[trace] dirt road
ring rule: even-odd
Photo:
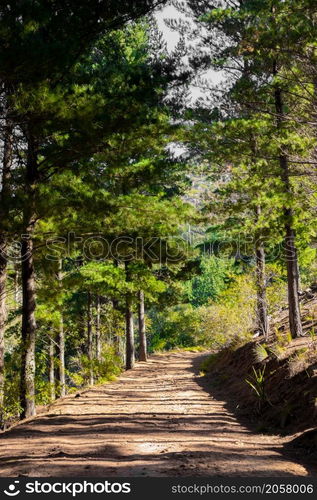
[[[124,374],[117,382],[95,387],[84,392],[78,397],[72,395],[58,401],[43,414],[32,420],[21,424],[0,436],[0,475],[5,476],[73,476],[77,477],[162,476],[302,476],[313,474],[304,466],[283,453],[286,438],[256,434],[240,423],[223,402],[212,397],[199,374],[199,366],[202,355],[190,353],[174,353],[153,356],[148,364],[138,364],[135,369]]]

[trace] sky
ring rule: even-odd
[[[185,19],[185,16],[178,12],[176,8],[172,6],[166,6],[158,12],[155,15],[159,28],[162,32],[165,38],[167,45],[169,51],[173,50],[177,44],[180,38],[179,34],[175,31],[169,29],[165,24],[164,19]],[[221,73],[210,70],[203,75],[214,84],[218,84],[223,79]],[[196,87],[192,86],[191,88],[191,92],[193,100],[194,100],[203,95],[202,91]],[[186,20],[188,21],[188,17]]]
[[[159,29],[163,32],[169,50],[172,50],[177,44],[180,38],[177,32],[171,30],[165,25],[164,19],[175,18],[179,19],[184,17],[172,6],[167,6],[160,11],[156,14],[156,18],[158,25]]]

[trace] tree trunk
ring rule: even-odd
[[[145,314],[144,299],[144,295],[143,291],[139,291],[138,313],[139,333],[139,360],[145,362],[147,361],[147,343],[145,325]]]
[[[127,292],[126,295],[125,313],[126,325],[126,358],[125,360],[126,370],[129,370],[133,368],[135,363],[135,352],[134,331],[133,308],[133,303],[132,296],[131,292]],[[126,282],[129,283],[131,280],[131,275],[129,267],[129,264],[126,260],[125,265]]]
[[[7,314],[6,305],[6,297],[7,261],[5,254],[6,247],[4,238],[0,243],[0,427],[4,426],[3,425],[4,397],[5,369],[4,361],[5,343],[5,327]]]
[[[130,294],[127,294],[126,299],[126,370],[129,370],[133,368],[135,363],[135,355],[134,334],[134,324],[133,320],[132,301]]]
[[[6,249],[7,243],[5,233],[6,228],[5,225],[9,204],[11,171],[13,154],[13,127],[10,120],[6,118],[6,123],[4,129],[3,158],[1,184],[0,213],[0,426],[3,427],[4,394],[5,372],[4,356],[5,350],[5,328],[7,316],[6,301],[7,260],[6,253]]]
[[[293,209],[284,206],[285,230],[285,237],[284,241],[286,262],[287,266],[288,295],[289,309],[289,325],[292,338],[303,336],[299,298],[299,273],[297,249],[295,242],[295,231],[293,225]],[[290,182],[289,169],[289,164],[287,155],[282,152],[280,155],[279,160],[281,171],[281,179],[284,185],[286,195],[291,195],[292,193]],[[277,128],[281,131],[284,121],[284,111],[282,90],[276,87],[275,94],[275,105],[277,116]],[[276,64],[273,71],[274,77],[278,74]]]
[[[92,293],[88,292],[87,309],[87,341],[88,345],[87,346],[89,365],[89,385],[94,385],[94,380],[93,361],[94,357],[93,356],[93,338],[92,317],[92,313],[91,309],[92,307],[91,294]]]
[[[59,333],[58,337],[59,355],[59,365],[58,369],[59,387],[59,393],[60,397],[64,397],[66,394],[65,366],[65,337],[63,316],[63,312],[64,311],[60,310]],[[62,273],[63,267],[63,262],[61,259],[59,262],[58,277],[59,287],[62,288],[62,281],[63,277]]]
[[[114,324],[114,329],[115,333],[113,341],[115,349],[115,355],[121,359],[123,360],[124,356],[124,355],[121,348],[120,336],[118,332],[119,328],[118,320],[116,318]],[[112,299],[112,305],[115,312],[119,311],[119,301],[116,299]]]
[[[27,418],[36,414],[35,401],[35,350],[36,332],[35,309],[35,282],[33,256],[33,241],[31,237],[27,237],[23,239],[21,247],[22,269],[22,289],[23,293],[22,316],[22,345],[21,368],[21,383],[20,402],[22,411],[21,418]]]
[[[265,250],[263,242],[261,236],[256,242],[256,246],[255,250],[256,256],[256,276],[257,298],[257,326],[259,333],[265,337],[267,337],[269,328],[268,322],[267,307],[266,287],[265,264]],[[261,214],[261,207],[257,205],[256,213],[256,217],[258,221]]]
[[[22,238],[21,249],[22,271],[22,339],[21,372],[20,391],[21,417],[26,418],[35,415],[36,411],[35,404],[35,350],[36,332],[35,309],[36,305],[34,260],[33,253],[34,249],[33,238],[34,227],[36,222],[36,185],[39,179],[37,159],[36,145],[32,133],[29,133],[27,137],[28,144],[27,159],[25,178],[25,190],[27,194],[27,199],[24,205],[23,222],[25,233]]]
[[[52,403],[56,398],[55,385],[55,364],[54,360],[55,352],[55,347],[54,340],[51,336],[50,338],[49,349],[49,374],[50,394],[50,399]]]
[[[100,363],[101,359],[101,353],[102,349],[101,342],[101,304],[100,297],[101,296],[97,295],[96,304],[96,358]]]
[[[289,316],[290,330],[293,339],[303,335],[299,298],[299,273],[297,251],[295,244],[295,232],[290,223],[286,223],[285,253],[287,264],[288,290]],[[285,216],[286,220],[291,220],[292,216],[290,209],[285,209]]]
[[[267,304],[266,292],[265,271],[265,252],[263,242],[258,242],[256,249],[256,271],[257,293],[257,326],[260,334],[266,337],[268,336],[268,327]]]

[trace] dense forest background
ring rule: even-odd
[[[168,1],[117,1],[11,1],[0,7],[1,190],[0,195],[0,391],[1,427],[16,419],[33,416],[37,407],[84,386],[108,382],[125,369],[132,369],[136,359],[145,362],[149,352],[177,348],[213,350],[237,348],[256,336],[266,339],[272,331],[276,313],[288,310],[287,341],[309,334],[314,337],[314,327],[303,328],[300,297],[314,292],[317,283],[316,224],[317,9],[313,0],[197,0],[173,3],[180,17],[166,22],[179,35],[179,44],[170,52],[156,22],[156,14]],[[217,85],[207,76],[210,69],[221,72],[222,80]],[[199,88],[199,97],[194,98],[192,88]]]

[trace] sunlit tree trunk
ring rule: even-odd
[[[6,306],[6,286],[7,272],[6,274],[7,261],[5,255],[6,248],[5,241],[0,241],[0,428],[3,424],[4,397],[5,368],[4,360],[5,344],[5,329],[7,313]]]
[[[288,296],[289,308],[289,319],[290,331],[293,338],[303,335],[300,309],[299,294],[299,278],[298,255],[295,241],[294,216],[292,208],[284,207],[285,231],[284,244],[285,256],[287,268]],[[289,168],[288,156],[282,152],[279,157],[281,173],[281,179],[284,185],[286,195],[291,195],[291,190]],[[283,94],[281,88],[276,88],[275,93],[275,105],[277,117],[277,127],[280,131],[283,125],[284,115]],[[274,75],[277,76],[277,70],[275,65],[274,71]]]
[[[96,360],[101,361],[102,348],[101,341],[101,304],[100,297],[101,296],[97,295],[96,302]]]
[[[21,258],[22,260],[22,288],[23,294],[22,317],[22,345],[21,368],[21,383],[20,402],[22,411],[21,418],[28,418],[36,414],[35,401],[35,344],[36,340],[35,301],[35,282],[33,252],[33,240],[31,236],[23,239],[21,248],[22,252]]]
[[[36,305],[35,286],[34,253],[33,233],[36,220],[35,203],[35,187],[38,180],[38,172],[36,146],[31,133],[28,137],[28,148],[25,181],[25,186],[28,197],[24,206],[23,221],[24,229],[25,233],[22,238],[21,250],[22,272],[22,292],[23,296],[22,311],[21,376],[20,394],[21,418],[25,418],[33,416],[36,412],[35,403],[35,352],[36,332],[35,309]]]
[[[58,373],[59,389],[59,393],[60,397],[64,397],[66,394],[66,390],[65,367],[65,336],[63,315],[63,311],[61,308],[60,313],[58,337],[59,358]],[[58,264],[59,268],[58,269],[58,280],[60,289],[62,289],[63,271],[63,262],[61,258]]]
[[[139,291],[138,302],[138,312],[139,334],[139,360],[145,362],[147,361],[147,344],[145,324],[145,316],[144,297],[144,293],[143,291]]]
[[[50,397],[52,403],[55,399],[56,397],[55,386],[55,346],[54,339],[50,336],[49,343],[49,375],[50,393]]]
[[[4,129],[3,156],[1,184],[0,201],[0,426],[4,425],[3,424],[4,394],[5,370],[4,358],[5,346],[5,329],[7,316],[6,301],[7,260],[6,253],[7,243],[5,233],[5,225],[6,213],[8,209],[8,199],[10,195],[10,182],[13,152],[13,129],[11,121],[7,119]]]
[[[126,299],[126,370],[129,370],[133,368],[135,363],[135,353],[134,332],[134,325],[132,305],[132,299],[130,295],[131,294],[127,294]]]
[[[114,323],[114,337],[113,341],[115,350],[116,357],[117,356],[122,359],[124,358],[124,352],[123,354],[120,343],[119,326],[117,318]],[[112,300],[112,305],[115,312],[119,311],[119,302],[116,298]]]
[[[92,305],[91,294],[92,293],[88,292],[87,303],[87,346],[89,365],[89,385],[93,385],[94,383],[93,358],[94,360],[93,351],[93,339],[92,316]]]
[[[133,369],[135,362],[135,350],[134,329],[133,306],[133,301],[131,292],[127,292],[126,295],[125,311],[126,333],[126,361],[125,359],[126,370]],[[128,262],[126,262],[125,264],[126,280],[128,284],[131,280],[130,270]]]
[[[255,250],[256,256],[256,277],[257,299],[257,327],[260,334],[267,337],[269,328],[268,321],[267,305],[266,286],[265,261],[265,250],[263,242],[260,237],[256,242],[256,246]],[[257,208],[257,219],[261,216],[261,208],[259,205]]]

